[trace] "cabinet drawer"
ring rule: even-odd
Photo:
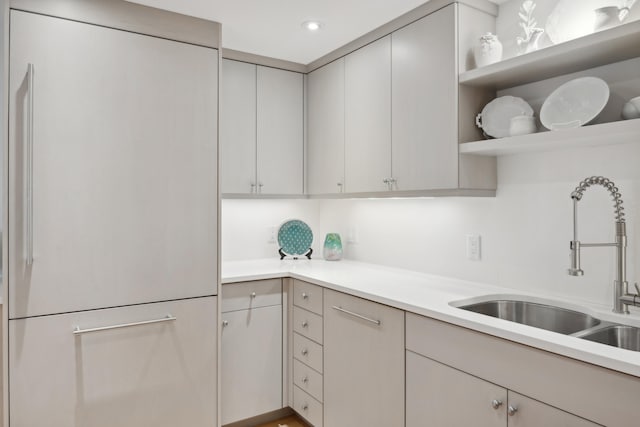
[[[282,305],[282,288],[281,279],[267,280],[227,284],[223,285],[222,290],[222,313],[227,312],[267,306]]]
[[[293,397],[294,410],[303,417],[314,427],[322,427],[323,423],[323,405],[311,396],[296,386],[294,386]]]
[[[322,315],[323,299],[323,291],[322,287],[305,282],[294,280],[294,305],[303,308],[319,315]]]
[[[310,368],[298,360],[294,360],[293,368],[294,384],[299,387],[319,401],[323,402],[323,378],[321,374]]]
[[[323,335],[323,321],[322,317],[318,315],[298,307],[293,307],[293,330],[306,337],[322,345]]]
[[[293,356],[295,358],[321,373],[323,372],[323,350],[322,346],[294,332],[293,337]]]
[[[216,401],[216,296],[192,299],[15,320],[9,321],[10,426],[17,427],[52,426],[79,427],[164,427],[186,425],[193,427],[208,427],[216,424],[216,408],[210,403]],[[162,319],[169,313],[175,320],[73,334],[75,329],[99,328]]]

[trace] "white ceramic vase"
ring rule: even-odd
[[[503,49],[502,43],[499,41],[497,36],[491,33],[487,33],[480,37],[478,43],[474,49],[474,55],[477,68],[478,67],[482,67],[499,61],[502,59]]]

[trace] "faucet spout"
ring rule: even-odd
[[[567,274],[574,276],[582,276],[585,272],[581,269],[580,260],[581,247],[616,247],[616,279],[614,283],[614,312],[628,314],[628,305],[636,305],[640,306],[640,297],[637,305],[635,296],[628,294],[628,283],[626,277],[626,255],[627,241],[623,202],[618,189],[613,182],[606,178],[599,176],[592,176],[582,181],[571,194],[573,202],[573,239],[570,243],[571,257],[571,264]],[[578,240],[577,211],[578,203],[582,198],[586,189],[593,185],[599,185],[608,190],[612,197],[614,202],[615,226],[615,243],[582,243]]]
[[[614,213],[616,222],[625,222],[624,215],[625,217],[623,204],[622,197],[614,183],[607,178],[600,176],[593,176],[583,180],[571,194],[571,198],[576,202],[581,200],[586,190],[593,185],[599,185],[604,187],[612,196],[614,203]],[[574,219],[575,221],[577,205],[574,202]],[[574,222],[574,234],[576,227]]]

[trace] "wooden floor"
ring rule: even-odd
[[[294,427],[307,427],[308,425],[302,421],[299,417],[294,415],[278,420],[266,424],[262,424],[256,427],[277,427],[281,426]]]

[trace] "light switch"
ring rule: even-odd
[[[481,259],[481,237],[478,235],[466,235],[466,247],[467,257],[469,260],[478,261]]]

